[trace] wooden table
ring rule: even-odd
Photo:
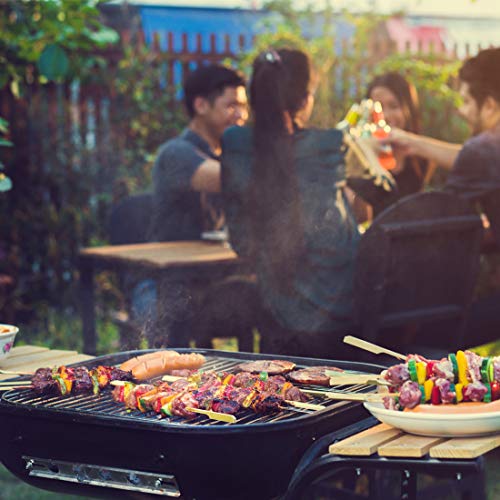
[[[14,347],[7,358],[0,360],[0,370],[16,371],[30,373],[41,367],[50,367],[70,364],[88,360],[94,357],[84,354],[80,354],[76,351],[49,349],[45,347],[29,345]],[[0,380],[10,379],[14,375],[4,374],[0,374]]]
[[[152,243],[85,248],[80,251],[79,260],[82,322],[83,322],[84,352],[96,355],[95,303],[93,278],[95,270],[132,271],[139,271],[144,278],[149,277],[156,279],[178,279],[188,283],[194,281],[205,286],[215,279],[226,276],[241,269],[243,262],[229,246],[223,244],[200,241],[183,241],[178,242]]]
[[[484,437],[454,438],[425,437],[408,434],[387,424],[380,424],[373,418],[369,418],[342,431],[336,432],[322,438],[304,456],[302,463],[298,466],[285,500],[302,499],[301,495],[316,478],[346,470],[355,470],[358,476],[363,472],[383,471],[388,470],[399,471],[401,476],[401,492],[400,499],[417,499],[417,474],[424,474],[458,481],[462,480],[465,486],[476,500],[486,500],[484,469],[484,455],[500,446],[500,433]],[[375,490],[370,492],[370,497],[385,498],[384,491],[377,491],[378,483]],[[445,491],[436,491],[429,497],[438,498],[445,495]],[[445,484],[441,489],[445,490],[450,488]]]

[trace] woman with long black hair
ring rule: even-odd
[[[353,324],[352,295],[354,264],[359,233],[344,192],[346,186],[343,137],[339,130],[305,129],[313,107],[316,81],[309,57],[302,51],[290,49],[267,50],[254,61],[250,89],[250,101],[253,118],[252,127],[232,127],[223,135],[222,174],[222,187],[231,244],[237,253],[250,259],[254,264],[264,311],[256,321],[262,335],[261,351],[303,356],[341,357],[343,349],[341,338]]]

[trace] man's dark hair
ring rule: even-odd
[[[206,99],[211,103],[218,97],[223,94],[226,87],[234,87],[245,86],[245,81],[242,75],[236,71],[221,65],[212,65],[201,66],[187,75],[183,85],[184,93],[184,102],[188,113],[191,119],[195,115],[194,106],[194,101],[196,97],[202,97]]]
[[[479,108],[482,106],[486,97],[490,96],[500,103],[500,48],[493,48],[480,51],[476,56],[466,60],[459,72],[459,76],[461,80],[469,85],[469,91],[471,95],[475,100]]]

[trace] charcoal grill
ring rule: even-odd
[[[32,390],[15,390],[3,393],[0,403],[0,457],[5,466],[21,479],[39,488],[98,497],[140,498],[141,494],[154,499],[160,496],[185,499],[272,498],[284,493],[295,468],[306,449],[317,439],[326,434],[366,417],[367,413],[359,403],[331,400],[318,396],[311,402],[324,404],[326,409],[313,411],[290,407],[272,415],[258,415],[249,410],[238,416],[237,423],[231,424],[210,420],[202,416],[189,420],[178,417],[160,419],[157,415],[128,410],[113,401],[109,390],[98,396],[84,395],[68,398],[36,395]],[[198,352],[206,356],[205,370],[230,371],[241,361],[261,359],[276,359],[276,355],[265,355],[207,350],[178,349],[179,352]],[[361,363],[280,356],[302,367],[318,365],[336,366],[345,369],[377,373],[383,367]],[[117,365],[129,358],[151,351],[130,351],[96,358],[84,366]],[[343,389],[367,391],[367,386],[350,387]]]

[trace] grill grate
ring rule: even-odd
[[[318,410],[305,409],[288,406],[278,413],[270,414],[256,414],[251,409],[237,413],[237,425],[208,419],[202,415],[189,420],[178,416],[163,418],[153,412],[143,413],[138,410],[128,410],[121,404],[116,403],[112,398],[110,391],[105,391],[99,395],[81,395],[69,397],[49,396],[40,395],[31,390],[21,390],[17,389],[3,393],[2,402],[18,405],[27,405],[57,412],[61,411],[80,414],[84,413],[99,416],[110,416],[120,419],[152,422],[156,421],[158,425],[179,426],[228,426],[270,423],[293,419],[305,415],[318,412]],[[203,371],[213,370],[219,372],[234,372],[237,365],[241,363],[241,359],[207,356]],[[330,411],[352,403],[345,401],[332,400],[316,394],[309,402],[324,405],[327,409],[319,411]],[[334,391],[365,392],[370,390],[369,386],[359,385],[354,386],[337,386]],[[330,389],[320,386],[307,386],[320,391],[327,391]],[[297,365],[298,369],[304,367]]]

